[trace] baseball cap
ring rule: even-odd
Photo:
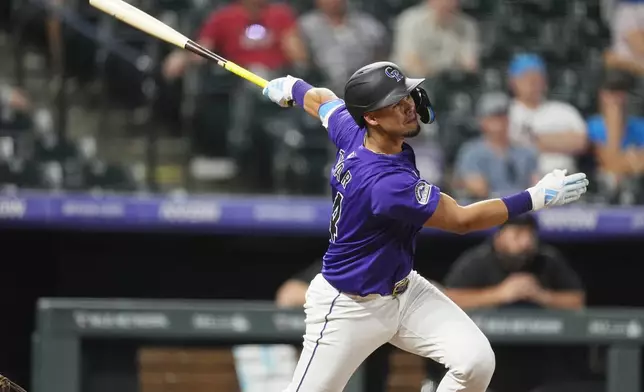
[[[542,58],[536,54],[527,53],[515,55],[513,59],[510,64],[508,71],[510,77],[515,77],[520,76],[524,73],[530,71],[537,71],[542,73],[546,73],[546,67],[544,62]]]
[[[489,92],[482,95],[477,102],[476,109],[476,113],[477,117],[483,117],[496,115],[507,114],[510,104],[510,99],[508,95],[502,92]]]

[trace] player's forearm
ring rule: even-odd
[[[332,100],[337,99],[337,96],[330,90],[326,88],[311,88],[305,93],[303,101],[303,107],[306,112],[310,115],[316,118],[319,118],[319,109],[321,105]],[[298,87],[294,87],[294,89]]]
[[[462,210],[461,224],[462,226],[461,231],[465,233],[493,228],[502,224],[508,219],[508,211],[504,202],[500,199],[490,199],[471,204],[463,207]]]
[[[531,197],[527,191],[502,199],[491,199],[474,203],[466,206],[461,206],[451,197],[442,193],[437,207],[435,211],[425,224],[426,227],[432,227],[451,232],[461,234],[465,234],[474,231],[489,229],[502,224],[511,216],[530,211],[532,207]]]
[[[490,288],[478,289],[460,289],[450,288],[446,289],[446,295],[460,307],[465,310],[470,309],[493,307],[499,306],[502,302],[502,301],[495,286]]]

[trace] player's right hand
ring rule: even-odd
[[[293,85],[300,79],[289,76],[277,78],[270,81],[263,90],[263,95],[267,97],[272,101],[280,106],[285,107],[291,106],[293,101],[292,92]]]
[[[567,170],[560,170],[556,169],[547,174],[534,186],[528,189],[532,199],[533,211],[535,211],[553,206],[559,206],[579,200],[582,195],[586,193],[589,182],[586,177],[586,173],[575,173],[567,176]]]

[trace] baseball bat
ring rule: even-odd
[[[89,0],[89,3],[94,7],[128,24],[133,27],[149,34],[159,39],[196,54],[206,59],[214,61],[223,68],[263,88],[268,84],[268,81],[244,68],[220,56],[188,38],[171,27],[141,10],[122,0]]]

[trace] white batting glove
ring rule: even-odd
[[[555,170],[546,175],[534,186],[528,189],[532,199],[533,211],[554,206],[561,206],[576,201],[586,192],[589,182],[586,178],[586,174],[582,173],[576,173],[566,176],[567,170]]]
[[[292,92],[293,85],[300,79],[289,76],[272,79],[263,90],[263,95],[268,97],[272,101],[283,107],[289,107],[289,103],[293,101]]]

